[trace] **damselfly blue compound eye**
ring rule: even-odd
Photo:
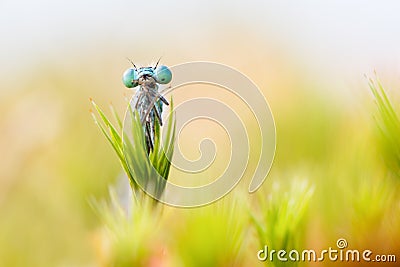
[[[170,82],[172,79],[172,74],[170,70],[167,66],[162,65],[156,68],[156,72],[155,77],[158,83],[162,84],[166,84]]]
[[[124,73],[122,78],[124,85],[128,88],[132,88],[137,86],[138,84],[138,74],[136,70],[132,68],[128,68]]]

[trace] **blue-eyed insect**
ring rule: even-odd
[[[166,84],[170,82],[172,78],[172,74],[169,68],[163,65],[158,66],[159,60],[154,67],[145,67],[137,68],[132,61],[133,68],[130,68],[125,71],[122,78],[124,85],[128,88],[137,88],[136,92],[133,99],[132,106],[133,110],[137,110],[142,124],[144,128],[147,150],[148,155],[154,148],[155,124],[158,122],[161,127],[162,125],[162,120],[161,116],[163,109],[163,104],[169,105],[168,101],[159,93],[159,84]]]

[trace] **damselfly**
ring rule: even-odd
[[[133,62],[131,62],[133,67],[126,70],[123,75],[123,83],[128,88],[133,88],[137,87],[137,89],[132,102],[132,108],[138,111],[139,116],[145,132],[146,145],[148,154],[154,149],[155,125],[158,121],[159,125],[162,126],[162,120],[161,116],[163,109],[163,104],[169,105],[168,101],[162,96],[158,90],[160,84],[166,84],[170,82],[172,78],[172,74],[169,68],[163,65],[158,66],[159,60],[154,67],[145,67],[137,68]]]

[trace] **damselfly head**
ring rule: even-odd
[[[123,81],[124,85],[128,88],[132,88],[146,81],[151,80],[157,83],[161,84],[165,84],[169,83],[172,79],[172,73],[168,67],[163,65],[157,66],[153,67],[142,67],[138,69],[136,68],[130,68],[125,71],[123,75]]]

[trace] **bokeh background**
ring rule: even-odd
[[[163,64],[173,65],[189,61],[214,61],[234,67],[252,79],[262,90],[273,112],[277,129],[277,152],[272,170],[261,191],[243,201],[254,207],[257,214],[263,214],[262,200],[273,194],[274,190],[293,190],[290,185],[303,178],[313,191],[304,221],[292,234],[302,236],[299,247],[320,249],[333,246],[338,238],[345,237],[351,247],[367,248],[377,252],[395,254],[400,261],[400,227],[399,177],[391,173],[385,161],[375,120],[377,109],[365,74],[373,78],[375,69],[395,108],[399,111],[400,65],[400,4],[396,1],[210,1],[187,2],[173,0],[167,1],[19,1],[1,0],[0,8],[0,266],[111,266],[101,233],[102,222],[89,204],[89,198],[107,198],[109,186],[116,183],[122,172],[117,158],[95,125],[89,112],[91,96],[105,110],[111,101],[121,115],[125,109],[127,92],[121,82],[121,74],[129,66],[126,56],[141,65],[155,62],[161,55]],[[224,227],[226,217],[197,217],[196,210],[186,211],[170,209],[156,232],[157,242],[142,246],[167,247],[168,255],[159,257],[171,265],[152,262],[153,266],[187,266],[191,249],[201,255],[212,255],[206,248],[224,247],[224,243],[209,243],[207,235],[215,234]],[[247,243],[238,265],[251,266],[258,264],[256,253],[264,241],[257,241],[256,230],[248,225],[245,229]],[[199,227],[219,220],[216,233]],[[274,222],[266,220],[267,229],[275,229]],[[214,252],[237,255],[228,249]],[[286,199],[277,199],[275,204],[278,208]],[[214,266],[231,266],[225,261]],[[179,226],[170,225],[181,217]]]

